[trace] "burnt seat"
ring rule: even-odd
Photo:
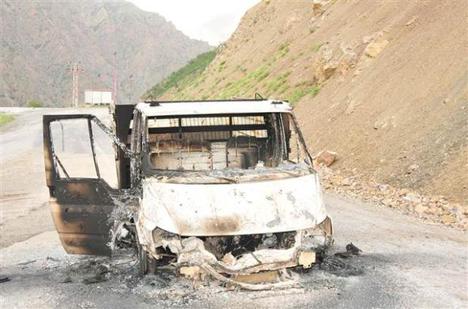
[[[211,166],[211,156],[208,142],[180,140],[162,140],[151,144],[150,149],[150,160],[153,166],[158,169],[169,170],[208,170]]]

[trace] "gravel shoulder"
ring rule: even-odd
[[[364,251],[362,255],[338,261],[338,267],[316,269],[304,274],[292,274],[298,284],[297,288],[275,291],[249,292],[228,289],[221,287],[215,282],[198,283],[174,276],[171,270],[160,270],[157,275],[140,278],[136,275],[135,261],[131,253],[121,254],[110,260],[91,257],[78,257],[65,254],[54,231],[42,233],[27,240],[0,250],[2,274],[7,276],[12,280],[0,285],[0,295],[5,306],[13,308],[53,307],[94,308],[134,307],[143,308],[156,306],[201,308],[206,307],[263,308],[280,307],[294,308],[314,305],[343,308],[356,307],[365,308],[380,307],[384,308],[401,307],[441,307],[462,308],[468,306],[467,291],[467,233],[440,226],[429,225],[387,208],[358,202],[328,194],[325,199],[334,221],[336,240],[333,251],[342,251],[347,243],[352,242]],[[108,270],[104,281],[93,284],[85,284],[86,280],[94,277],[103,264]]]

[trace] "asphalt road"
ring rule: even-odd
[[[468,242],[466,233],[441,226],[428,224],[402,214],[393,209],[345,199],[339,196],[326,194],[326,203],[334,222],[335,242],[334,251],[340,251],[351,241],[363,251],[362,255],[348,259],[330,258],[328,266],[302,274],[292,274],[298,284],[296,288],[276,291],[247,292],[220,287],[214,282],[202,284],[174,277],[171,272],[162,270],[156,276],[137,277],[131,253],[121,254],[112,260],[70,256],[63,252],[46,206],[47,196],[43,173],[41,114],[45,112],[59,113],[68,111],[39,109],[18,114],[16,121],[0,129],[1,190],[0,195],[0,274],[8,277],[11,281],[0,284],[0,303],[3,308],[113,308],[180,307],[203,308],[292,308],[318,307],[359,308],[468,308]],[[102,277],[106,280],[90,284],[103,267],[110,271]],[[92,111],[104,116],[104,109]]]

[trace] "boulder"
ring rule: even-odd
[[[422,204],[417,204],[414,210],[416,210],[414,211],[420,215],[424,213],[428,210],[428,207],[427,207]]]
[[[336,160],[337,156],[337,153],[332,151],[324,150],[325,151],[321,151],[316,155],[315,160],[316,164],[319,165],[323,165],[327,167],[331,166]]]
[[[450,214],[446,214],[441,217],[441,219],[443,223],[448,225],[453,224],[457,221],[455,217],[454,216]]]
[[[403,200],[414,203],[418,203],[421,202],[421,198],[418,194],[410,192],[411,193],[408,193],[403,196]]]
[[[380,39],[376,39],[378,40],[372,42],[366,47],[365,52],[366,55],[371,58],[376,58],[382,51],[387,45],[389,42],[388,40]]]

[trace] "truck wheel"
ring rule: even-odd
[[[142,277],[143,276],[149,273],[154,275],[156,268],[156,260],[152,257],[145,251],[141,245],[138,245],[137,251],[139,268],[139,273]]]

